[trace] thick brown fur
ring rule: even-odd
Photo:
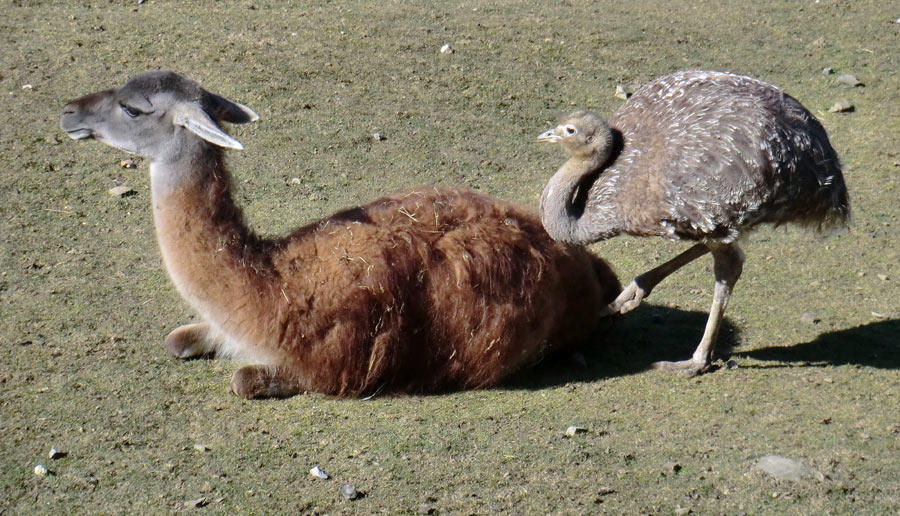
[[[419,392],[490,387],[524,366],[533,364],[554,350],[584,342],[598,324],[598,311],[615,298],[621,287],[609,266],[582,248],[552,241],[533,214],[505,203],[465,190],[424,188],[387,197],[302,228],[281,240],[264,241],[246,232],[239,210],[231,203],[226,175],[218,172],[197,191],[163,203],[175,219],[167,223],[178,229],[177,238],[198,244],[209,238],[208,245],[180,246],[178,264],[205,290],[192,295],[228,304],[219,328],[272,366],[295,378],[299,389],[354,397],[380,391]],[[244,271],[232,285],[223,270]],[[210,256],[219,261],[214,268],[207,265]]]

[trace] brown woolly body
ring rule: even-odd
[[[580,343],[597,327],[599,309],[618,294],[618,281],[605,263],[579,248],[550,240],[535,216],[512,206],[466,190],[424,188],[390,196],[299,229],[283,239],[268,241],[246,231],[239,209],[233,204],[219,149],[209,146],[207,158],[214,162],[200,167],[211,172],[207,178],[154,201],[158,236],[167,266],[180,292],[226,337],[221,353],[257,360],[294,376],[300,389],[353,397],[380,391],[418,392],[491,386],[523,366],[530,365],[556,349]],[[222,269],[240,272],[224,276]]]
[[[356,396],[382,392],[418,392],[491,386],[556,349],[580,343],[598,326],[600,310],[621,290],[617,279],[606,263],[579,247],[552,241],[535,214],[466,190],[424,188],[390,196],[303,227],[281,239],[261,239],[246,227],[240,209],[234,204],[222,147],[243,148],[219,127],[219,122],[247,123],[258,118],[251,109],[203,90],[198,84],[171,72],[152,72],[134,77],[122,86],[77,99],[65,106],[61,126],[74,139],[92,138],[121,149],[150,157],[154,220],[165,265],[177,289],[200,314],[203,322],[177,328],[165,339],[168,352],[180,358],[212,354],[249,360],[255,363],[237,370],[231,388],[243,397],[285,396],[308,390],[343,396]]]

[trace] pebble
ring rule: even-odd
[[[359,493],[357,489],[351,484],[345,484],[340,487],[340,494],[348,500],[354,500],[359,497]]]
[[[127,186],[121,185],[110,189],[108,191],[111,196],[120,198],[132,193],[133,189]]]
[[[34,467],[34,474],[39,477],[44,477],[49,474],[49,470],[44,466],[40,464],[39,464]]]
[[[755,467],[777,478],[792,481],[798,481],[806,479],[815,478],[820,481],[824,481],[824,475],[820,472],[796,460],[777,455],[768,455],[760,458]]]
[[[183,504],[184,506],[189,508],[192,507],[197,507],[195,508],[203,507],[209,503],[208,498],[206,497],[200,497],[200,498],[192,500],[185,501]]]
[[[209,451],[208,447],[202,444],[197,443],[192,447],[196,450],[202,453]]]
[[[587,428],[582,427],[573,425],[566,428],[565,436],[572,437],[578,434],[585,433],[588,431]]]
[[[317,465],[309,470],[310,475],[320,479],[328,479],[330,476]]]
[[[443,54],[450,54],[454,53],[454,49],[448,44],[444,44],[440,49],[440,53]]]
[[[624,87],[620,85],[616,85],[616,88],[614,96],[619,99],[626,100],[630,97],[630,93],[627,92]]]
[[[824,69],[823,67],[822,74],[825,75],[830,75],[834,72],[833,68],[829,67],[825,67]]]
[[[138,167],[137,163],[134,159],[128,158],[120,161],[120,167],[127,169],[133,169]]]
[[[669,462],[665,463],[662,467],[662,472],[664,475],[670,473],[677,473],[683,468],[679,463],[672,461],[674,462]]]
[[[52,446],[48,454],[49,459],[56,459],[64,456],[65,454],[64,453],[59,451],[56,446]]]
[[[820,319],[815,316],[816,315],[808,311],[803,313],[800,317],[801,322],[809,324],[816,324],[820,322]]]
[[[384,139],[380,132],[375,132],[373,135],[373,139],[376,141],[381,141]]]
[[[837,77],[836,82],[849,86],[854,87],[863,85],[862,82],[857,79],[854,75],[850,74],[842,74]]]
[[[843,112],[849,112],[854,110],[854,106],[850,102],[846,100],[841,100],[832,105],[827,111],[834,113]]]

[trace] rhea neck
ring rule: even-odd
[[[271,281],[272,269],[269,259],[270,242],[259,238],[245,225],[241,211],[235,204],[231,196],[231,180],[225,164],[223,149],[199,139],[191,139],[178,156],[162,160],[154,160],[150,166],[154,221],[158,240],[167,269],[179,291],[199,310],[210,318],[215,319],[213,313],[220,312],[221,303],[241,299],[249,291],[258,291]]]
[[[573,243],[586,243],[595,240],[591,232],[591,228],[585,219],[585,209],[591,184],[611,155],[611,149],[601,149],[600,151],[573,155],[558,170],[543,189],[541,200],[541,216],[542,222],[549,235],[555,240]]]

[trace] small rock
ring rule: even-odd
[[[298,177],[294,177],[288,182],[293,185],[298,185],[302,184],[302,180]]]
[[[682,467],[679,463],[672,461],[674,462],[669,462],[665,463],[662,467],[662,474],[674,473],[678,473],[682,468]]]
[[[309,470],[310,475],[320,479],[328,479],[329,475],[317,465]]]
[[[846,100],[842,100],[837,102],[828,109],[828,111],[833,113],[844,112],[850,112],[854,110],[854,106],[850,102]]]
[[[733,360],[728,360],[725,365],[726,369],[730,370],[735,369],[737,369],[739,366],[738,362],[732,359]]]
[[[376,141],[383,141],[384,138],[383,137],[380,132],[375,132],[373,135],[373,139]]]
[[[134,159],[128,158],[120,161],[120,167],[122,168],[129,169],[133,169],[138,167],[137,163]]]
[[[608,486],[600,486],[597,491],[597,495],[603,496],[615,493],[615,489],[612,488]]]
[[[354,500],[359,497],[359,493],[355,487],[351,484],[345,484],[340,487],[340,494],[348,500]]]
[[[567,437],[572,437],[578,434],[585,433],[589,430],[586,428],[573,425],[566,428],[565,435]]]
[[[692,509],[688,507],[686,507],[676,506],[675,511],[674,509],[675,514],[679,516],[683,516],[691,513]]]
[[[830,75],[834,73],[834,72],[833,68],[829,67],[825,67],[824,69],[823,67],[822,74],[825,75]]]
[[[571,359],[578,367],[585,368],[588,366],[587,360],[583,354],[578,352],[573,352],[570,356]]]
[[[768,455],[760,458],[755,467],[777,478],[792,481],[798,481],[806,479],[815,478],[819,480],[824,480],[824,475],[816,470],[807,466],[801,462],[785,457],[777,455]]]
[[[883,280],[881,281],[886,281],[889,279],[887,275],[878,273],[880,274],[877,274],[878,279]]]
[[[627,92],[624,87],[620,85],[616,85],[616,89],[614,95],[615,97],[623,100],[627,100],[630,96],[630,93]]]
[[[850,74],[840,74],[836,79],[837,82],[851,87],[864,86],[862,82],[857,79],[854,75]]]
[[[52,446],[47,456],[51,459],[55,459],[63,457],[67,454],[58,450],[56,446]]]
[[[39,464],[34,467],[34,474],[39,477],[43,477],[47,476],[50,472],[49,471],[46,467],[41,464]]]
[[[448,44],[444,44],[440,49],[440,53],[443,54],[450,54],[454,53],[454,49]]]
[[[33,89],[33,86],[30,84],[25,84],[21,86],[21,89],[24,90],[29,91]]]
[[[112,188],[108,191],[111,196],[121,198],[134,193],[133,189],[127,186],[122,185],[118,186]]]
[[[422,504],[417,508],[417,512],[420,514],[430,515],[435,513],[435,510],[430,506],[426,504]]]
[[[802,314],[800,318],[801,322],[809,324],[817,324],[822,321],[811,312],[807,311]]]
[[[193,445],[194,449],[202,453],[209,451],[208,447],[202,444],[198,443],[197,443]]]
[[[184,507],[191,508],[197,508],[206,506],[209,502],[207,497],[200,497],[200,498],[183,502]]]

